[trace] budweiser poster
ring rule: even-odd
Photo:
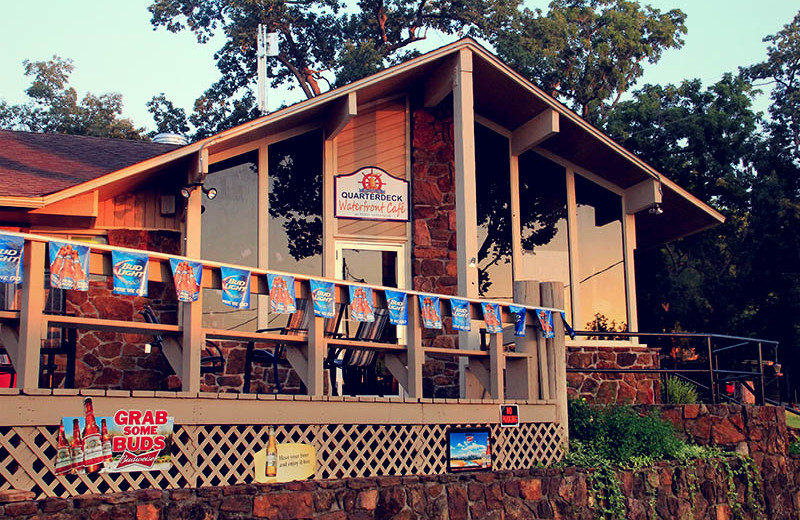
[[[59,429],[55,470],[58,475],[101,472],[110,473],[137,471],[168,471],[172,466],[171,450],[174,420],[166,410],[137,410],[119,409],[110,417],[95,417],[91,398],[84,399],[84,415],[63,417]]]
[[[341,175],[334,177],[335,190],[335,218],[342,218],[399,221],[409,221],[409,190],[407,181],[393,176],[378,167],[366,167],[347,175]]]

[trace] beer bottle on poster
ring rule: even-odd
[[[70,445],[67,441],[63,424],[64,423],[60,423],[57,445],[57,451],[55,467],[55,471],[56,475],[61,475],[69,473],[72,467],[72,455]]]
[[[91,473],[100,471],[104,459],[102,437],[95,418],[91,396],[84,399],[85,419],[85,426],[83,434],[85,467],[87,472]]]
[[[84,460],[84,448],[79,425],[79,421],[77,418],[73,420],[73,434],[71,446],[72,462],[72,473],[85,473]]]
[[[103,452],[104,465],[110,463],[112,456],[112,443],[111,438],[108,432],[107,426],[107,422],[106,418],[102,418],[101,421],[102,448]]]
[[[266,449],[266,470],[265,475],[268,477],[275,477],[277,474],[277,447],[274,428],[270,426],[268,442]]]

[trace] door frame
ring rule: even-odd
[[[339,279],[342,267],[342,261],[343,257],[341,251],[345,249],[380,251],[391,251],[397,253],[397,285],[399,290],[408,290],[409,270],[410,266],[406,254],[407,248],[405,242],[372,241],[342,240],[336,239],[334,249],[334,274],[333,278]]]

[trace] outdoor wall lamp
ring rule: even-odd
[[[472,257],[469,262],[469,264],[468,264],[470,268],[475,268],[477,264],[476,262],[476,258],[474,257]]]
[[[191,193],[195,188],[200,187],[206,195],[209,200],[213,200],[217,195],[217,190],[214,188],[206,188],[202,182],[194,182],[181,188],[180,192],[182,196],[186,199],[190,198]]]
[[[664,213],[664,212],[659,203],[655,203],[648,209],[648,213],[654,215],[660,215]]]

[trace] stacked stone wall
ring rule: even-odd
[[[627,346],[568,346],[567,351],[567,367],[570,371],[567,376],[569,398],[582,397],[593,403],[604,404],[618,403],[639,404],[652,404],[660,402],[660,382],[658,374],[634,373],[607,373],[589,372],[584,370],[601,369],[621,370],[632,369],[656,369],[660,367],[658,350],[645,347]]]

